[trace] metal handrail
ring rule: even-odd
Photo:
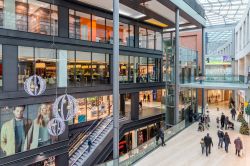
[[[88,148],[87,146],[78,157],[70,164],[71,166],[75,164],[77,160],[81,157]],[[112,121],[112,119],[98,134],[97,133],[95,137],[92,141],[93,143],[100,134]],[[99,127],[99,123],[92,131],[91,134],[94,130],[95,132],[95,130],[97,127],[98,125]],[[103,120],[108,118],[111,116],[109,116],[107,117],[103,119],[102,120],[103,123]]]
[[[88,134],[86,133],[90,131],[89,130],[94,124],[94,123],[98,121],[100,119],[96,119],[98,120],[95,120],[92,124],[85,132],[80,134],[77,136],[78,140],[77,141],[76,140],[74,144],[70,146],[69,155],[70,158],[74,153],[82,144],[90,134],[91,132]],[[98,123],[92,130],[93,132],[97,127],[98,126],[103,122],[105,118],[101,119]]]

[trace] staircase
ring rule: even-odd
[[[69,165],[72,166],[83,166],[85,162],[88,158],[103,141],[108,133],[110,133],[113,128],[113,118],[114,117],[110,116],[102,120],[93,130],[89,135],[90,140],[91,138],[92,144],[90,151],[88,153],[88,139],[85,139],[81,145],[75,150],[70,157],[69,161]]]

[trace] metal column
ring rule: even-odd
[[[113,48],[113,135],[113,164],[114,166],[118,166],[119,164],[119,0],[113,0],[113,41],[114,39]]]
[[[202,76],[206,75],[205,74],[205,43],[206,45],[205,36],[205,31],[204,29],[206,28],[202,27],[202,69],[201,67],[202,72]],[[205,110],[204,111],[205,106],[205,92],[203,87],[202,90],[202,113],[206,113],[204,112]]]
[[[174,123],[177,124],[179,120],[179,95],[180,87],[179,83],[180,85],[179,74],[179,58],[180,54],[179,49],[179,10],[177,7],[176,11],[175,16],[176,29],[175,27],[175,43],[176,41],[175,46],[175,119]]]

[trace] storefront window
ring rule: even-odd
[[[139,31],[139,48],[147,48],[147,43],[148,45],[147,40],[147,32],[145,28],[141,28],[140,26]]]
[[[129,28],[129,36],[130,34],[129,41],[129,45],[130,47],[134,47],[134,25],[130,25]]]
[[[128,60],[129,57],[128,56],[120,55],[119,59],[120,61],[119,65],[120,64],[119,68],[121,69],[119,69],[120,75],[119,81],[122,82],[128,82],[128,73],[129,67],[128,69],[129,65],[129,60],[128,62],[129,58]]]
[[[92,15],[92,41],[97,42],[105,42],[105,18],[100,17]]]
[[[2,1],[4,0],[0,0],[0,27],[4,27],[3,28],[16,30],[43,34],[50,35],[57,35],[58,33],[58,11],[57,6],[46,3],[36,0],[8,0]]]
[[[93,85],[100,84],[108,84],[109,82],[109,55],[107,54],[96,53],[92,53],[92,83]]]
[[[113,38],[113,20],[106,19],[106,42],[110,44],[113,44],[114,43]]]
[[[45,79],[46,79],[47,87],[55,87],[56,85],[57,72],[56,55],[56,50],[51,49],[39,48],[35,48],[35,58],[36,62],[35,66],[36,70],[36,74],[40,76]]]
[[[30,47],[23,47],[19,46],[18,49],[18,59],[19,61],[18,66],[18,70],[19,72],[18,77],[19,89],[23,89],[23,84],[28,77],[34,74],[34,68],[35,70],[34,61],[34,48]],[[43,66],[41,65],[41,67],[45,67]]]
[[[3,67],[2,58],[3,60],[2,55],[2,45],[0,45],[0,89],[3,85],[2,79],[3,77]]]
[[[91,64],[91,52],[84,52],[76,51],[76,73],[76,82],[77,86],[90,86],[91,84],[92,69]]]
[[[156,32],[156,50],[158,50],[162,51],[162,34],[160,32]]]
[[[91,15],[89,14],[84,13],[72,10],[69,10],[69,34],[70,38],[74,38],[82,40],[91,40]]]
[[[155,82],[159,81],[158,78],[159,80],[158,66],[159,68],[158,63],[158,59],[152,58],[148,58],[148,78],[149,82]]]
[[[57,11],[57,7],[52,5],[53,6],[52,9],[50,4],[38,1],[31,1],[30,3],[29,1],[28,16],[28,20],[29,24],[28,25],[28,31],[31,32],[49,35],[56,34],[57,30],[57,24],[58,20]]]
[[[128,24],[127,24],[120,22],[119,32],[120,40],[120,45],[128,46],[129,42],[129,28]]]
[[[69,12],[69,38],[77,38],[75,37],[76,35],[76,27],[75,22],[76,24],[75,17],[75,11],[70,9]]]
[[[79,110],[75,118],[74,119],[74,124],[80,123],[97,119],[106,117],[107,116],[111,114],[112,114],[112,96],[96,96],[94,97],[82,98],[78,99],[79,109]]]
[[[154,49],[155,47],[155,32],[151,30],[147,30],[148,36],[148,49]]]
[[[16,0],[16,29],[20,31],[27,31],[28,23],[27,17],[28,15],[28,7],[27,3],[23,3],[23,1],[21,0]]]
[[[146,83],[148,79],[148,75],[147,62],[147,57],[139,57],[139,61],[138,74],[138,82],[142,83]]]
[[[1,135],[0,140],[1,144],[0,151],[0,157],[12,155],[17,153],[22,152],[44,146],[49,145],[57,141],[57,137],[51,136],[48,132],[47,126],[48,122],[52,119],[52,105],[47,103],[42,104],[28,105],[23,106],[9,107],[4,107],[0,108],[0,121]]]

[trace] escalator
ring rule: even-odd
[[[85,163],[87,160],[97,148],[104,140],[107,135],[112,131],[113,127],[113,118],[112,116],[108,116],[100,121],[94,128],[92,131],[83,135],[80,141],[78,141],[74,144],[73,145],[69,152],[69,165],[72,166],[79,166],[86,165],[86,163]],[[92,145],[90,149],[90,151],[88,151],[88,138],[90,138]]]

